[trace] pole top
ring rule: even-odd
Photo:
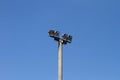
[[[48,31],[49,36],[53,38],[54,38],[55,41],[62,42],[62,44],[65,44],[73,42],[72,41],[72,36],[67,34],[63,34],[60,38],[60,32],[58,31],[56,31],[52,29]]]

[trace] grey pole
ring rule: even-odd
[[[63,80],[63,73],[62,75],[63,71],[62,58],[62,48],[63,40],[60,39],[58,42],[59,43],[58,46],[58,80]]]

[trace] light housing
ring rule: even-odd
[[[69,42],[70,41],[72,41],[72,36],[70,34],[68,37]]]
[[[71,43],[72,41],[72,36],[67,34],[63,34],[62,37],[64,41]]]
[[[68,34],[63,34],[62,37],[63,39],[67,40],[68,36]]]
[[[52,30],[48,30],[50,31],[48,32],[50,37],[59,37],[59,31]]]

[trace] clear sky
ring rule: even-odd
[[[57,56],[58,44],[48,36],[48,30],[53,29],[57,30],[61,32],[61,34],[66,33],[73,35],[73,40],[72,44],[70,44],[63,46],[63,69],[63,76],[64,74],[63,80],[120,80],[120,0],[0,0],[0,80],[57,80]]]

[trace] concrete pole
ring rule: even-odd
[[[63,63],[62,58],[62,46],[63,40],[59,40],[58,43],[59,41],[58,48],[58,80],[63,80],[63,73],[62,75],[63,71],[63,68],[62,61]]]

